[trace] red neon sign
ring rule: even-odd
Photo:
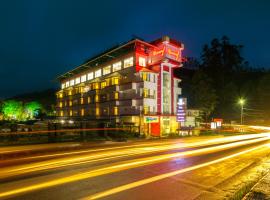
[[[180,59],[179,58],[180,52],[179,50],[174,51],[169,48],[168,47],[167,53],[170,55],[175,56],[176,60]]]
[[[153,55],[155,56],[161,54],[161,56],[163,56],[165,51],[165,46],[162,47],[164,48],[158,51],[153,51]]]

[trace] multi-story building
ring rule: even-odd
[[[183,44],[164,35],[164,37],[150,43],[137,39],[135,39],[107,51],[89,60],[85,63],[66,73],[58,77],[61,84],[61,88],[57,93],[57,116],[62,120],[70,119],[68,120],[86,121],[96,123],[102,123],[106,126],[111,125],[127,125],[139,127],[138,132],[156,136],[160,136],[175,132],[178,127],[176,120],[176,109],[177,99],[181,92],[179,85],[180,79],[174,77],[173,70],[181,66],[181,53],[184,47]]]

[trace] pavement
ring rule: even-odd
[[[267,167],[263,164],[269,158],[270,140],[269,132],[264,134],[257,134],[223,137],[192,137],[183,139],[142,141],[95,146],[79,149],[72,149],[61,151],[50,151],[32,155],[28,154],[18,157],[6,158],[0,161],[1,168],[0,173],[0,199],[40,200],[45,199],[71,200],[76,199],[86,200],[90,199],[135,200],[140,199],[144,200],[161,199],[230,199],[240,192],[247,183],[257,180]],[[59,144],[54,144],[49,147],[54,149]],[[22,152],[24,147],[15,147]]]

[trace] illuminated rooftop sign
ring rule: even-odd
[[[180,47],[178,47],[169,43],[161,43],[158,47],[158,48],[150,52],[150,59],[152,62],[153,63],[160,61],[165,58],[166,58],[170,59],[174,61],[181,62],[181,52],[182,48]]]

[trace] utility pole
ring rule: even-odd
[[[241,107],[241,126],[243,123],[243,109],[244,109],[242,104]]]
[[[245,99],[241,98],[240,98],[238,103],[240,104],[241,108],[241,117],[240,115],[241,121],[241,126],[243,123],[243,116],[244,112],[243,114],[244,110]]]

